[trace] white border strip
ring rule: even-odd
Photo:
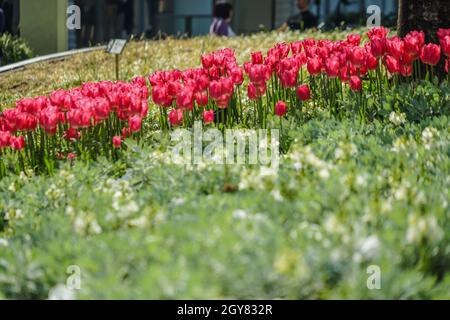
[[[0,74],[22,69],[29,65],[37,63],[63,59],[77,54],[85,53],[98,50],[105,50],[107,46],[96,46],[98,47],[84,48],[85,49],[72,50],[58,53],[42,56],[37,57],[20,62],[0,67]]]

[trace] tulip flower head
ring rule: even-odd
[[[306,101],[310,99],[311,98],[311,94],[310,89],[308,85],[300,85],[297,89],[297,97],[298,97],[300,101]]]
[[[282,101],[278,101],[275,106],[274,111],[275,111],[275,115],[280,116],[278,117],[283,117],[287,112],[287,108],[286,103]]]
[[[441,56],[441,49],[439,45],[433,44],[431,43],[424,46],[421,51],[420,58],[422,62],[428,65],[435,66],[438,64]]]
[[[122,140],[120,136],[114,136],[112,139],[112,141],[114,148],[119,149],[121,148],[122,144]]]

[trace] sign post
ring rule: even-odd
[[[125,47],[127,43],[127,40],[121,39],[112,39],[108,44],[107,48],[106,49],[106,53],[113,54],[115,55],[115,70],[116,80],[119,80],[120,71],[119,70],[119,63],[120,55],[122,54]]]

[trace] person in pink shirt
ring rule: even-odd
[[[232,29],[230,24],[232,19],[233,13],[233,6],[229,3],[219,3],[215,6],[214,13],[214,17],[210,29],[210,35],[230,37],[237,36]]]

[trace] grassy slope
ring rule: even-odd
[[[240,63],[250,59],[250,52],[257,50],[266,51],[277,42],[294,40],[308,37],[325,38],[344,38],[346,33],[332,33],[318,34],[306,33],[301,35],[294,33],[270,34],[257,34],[249,37],[229,38],[217,38],[203,37],[192,39],[179,40],[171,39],[160,41],[132,42],[127,46],[121,59],[121,79],[128,80],[136,76],[147,75],[156,70],[161,70],[177,68],[182,69],[200,66],[200,54],[226,47],[234,48]],[[28,67],[24,70],[0,75],[0,109],[12,107],[15,100],[23,97],[47,94],[58,88],[70,88],[78,86],[84,82],[92,81],[115,80],[114,57],[101,51],[92,53],[78,55],[66,60],[39,64]]]

